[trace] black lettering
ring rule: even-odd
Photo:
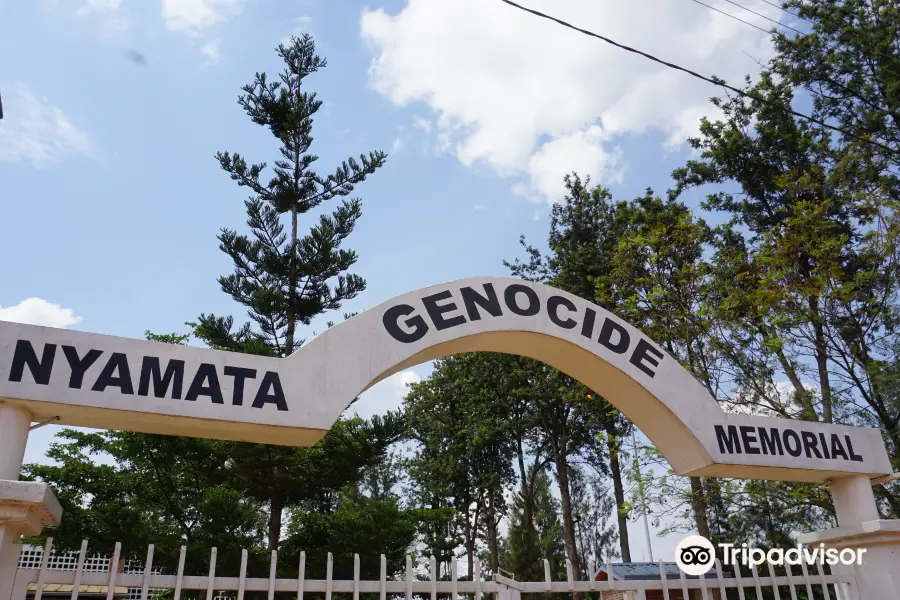
[[[848,435],[844,435],[847,448],[850,456],[850,460],[856,462],[863,462],[864,458],[860,455],[855,454],[850,436]]]
[[[252,405],[253,408],[263,408],[266,403],[274,403],[277,407],[279,411],[288,411],[285,398],[278,373],[269,371],[264,376]]]
[[[730,424],[727,429],[727,435],[725,428],[719,424],[714,426],[719,447],[721,453],[734,454],[742,454],[737,428]]]
[[[802,446],[800,436],[794,431],[790,429],[786,429],[783,434],[784,447],[789,455],[795,457],[799,457],[802,453]],[[792,449],[790,440],[793,440],[795,445]]]
[[[824,433],[819,432],[819,437],[821,444],[822,452],[825,459],[831,459],[831,456],[829,455],[828,446]]]
[[[400,328],[398,323],[400,318],[406,316],[410,315],[415,312],[414,308],[405,304],[400,304],[390,308],[385,313],[382,320],[385,328],[394,339],[402,343],[413,343],[419,340],[426,334],[429,329],[428,325],[422,317],[418,315],[412,317],[406,320],[404,324],[413,331],[408,332],[404,331]]]
[[[99,375],[94,385],[91,389],[98,392],[103,392],[108,387],[119,387],[122,394],[133,394],[133,386],[126,355],[123,353],[112,353],[107,363]]]
[[[452,298],[451,292],[447,290],[435,294],[422,298],[422,302],[437,330],[442,330],[464,324],[466,323],[465,317],[460,315],[447,319],[443,317],[444,314],[458,309],[454,301],[444,305],[438,305],[438,301],[446,300]]]
[[[244,383],[246,379],[255,379],[257,371],[253,369],[229,366],[225,366],[223,370],[224,376],[230,376],[234,378],[233,401],[233,405],[237,406],[241,406],[243,401],[244,387]]]
[[[160,359],[156,357],[146,356],[143,360],[139,379],[138,396],[148,396],[151,380],[153,384],[154,396],[158,398],[165,398],[171,385],[173,399],[181,399],[185,362],[181,360],[171,360],[167,362],[165,373],[161,373]]]
[[[572,329],[577,326],[577,322],[570,318],[563,320],[558,316],[558,310],[560,306],[564,307],[574,314],[577,310],[575,304],[566,298],[559,296],[551,296],[547,302],[547,309],[550,320],[556,325],[565,329]]]
[[[461,296],[468,315],[471,321],[476,321],[481,319],[481,315],[475,305],[479,306],[483,309],[490,315],[494,317],[502,316],[502,312],[501,305],[495,290],[491,283],[487,283],[483,286],[487,296],[482,296],[473,289],[469,287],[464,287],[460,288]]]
[[[590,308],[586,308],[584,321],[582,322],[582,326],[581,333],[584,337],[588,338],[592,338],[594,325],[596,316],[596,312]]]
[[[629,362],[634,365],[652,378],[656,373],[642,362],[645,361],[655,367],[659,365],[659,359],[663,358],[663,353],[655,348],[641,337],[637,343]],[[654,354],[657,358],[650,356],[650,354]]]
[[[526,286],[519,284],[512,284],[507,287],[504,292],[504,299],[506,304],[510,311],[519,316],[535,316],[540,310],[540,301],[534,290]],[[528,306],[524,308],[520,308],[516,301],[516,296],[521,293],[528,299]]]
[[[630,337],[626,329],[609,318],[606,318],[602,325],[598,340],[602,345],[616,353],[623,354],[626,352],[630,343]],[[612,341],[613,332],[618,333],[618,339],[614,344]],[[655,361],[654,366],[659,364]],[[632,363],[640,367],[637,363]],[[654,375],[650,372],[651,377]]]
[[[49,385],[56,349],[56,344],[45,344],[41,357],[39,361],[30,340],[17,340],[9,376],[9,382],[21,382],[26,364],[35,383],[41,385]]]
[[[821,459],[822,457],[817,447],[818,441],[814,433],[803,431],[801,434],[805,451],[807,457],[812,458],[813,453],[817,458]]]
[[[96,361],[102,355],[102,351],[94,349],[88,351],[83,358],[79,358],[76,347],[63,345],[62,347],[71,371],[68,387],[75,389],[81,389],[85,373]]]
[[[751,426],[740,426],[740,431],[745,453],[748,454],[760,454],[760,449],[754,445],[758,442],[755,433],[755,428]]]
[[[848,456],[841,443],[839,436],[836,434],[831,434],[831,452],[834,459],[837,459],[839,455],[845,460],[848,460]]]
[[[773,428],[767,429],[763,427],[759,427],[758,430],[760,443],[763,454],[776,455],[783,455],[784,453],[780,436],[777,428]]]
[[[220,385],[214,364],[202,363],[196,373],[185,397],[185,401],[196,401],[200,395],[209,396],[214,404],[224,404]]]

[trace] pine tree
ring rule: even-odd
[[[501,558],[501,567],[506,571],[514,574],[515,578],[521,581],[539,581],[544,579],[543,561],[548,559],[553,580],[565,579],[566,573],[566,553],[563,529],[559,517],[560,511],[559,502],[553,497],[550,487],[550,479],[546,472],[542,470],[536,473],[534,484],[534,513],[533,518],[537,539],[532,542],[525,520],[525,506],[521,495],[515,495],[509,511],[510,516],[508,529]]]
[[[286,66],[275,82],[258,72],[253,83],[243,87],[238,102],[253,122],[267,128],[281,145],[267,182],[262,178],[267,163],[250,163],[239,153],[219,152],[216,157],[222,169],[240,186],[249,189],[253,195],[245,201],[250,235],[224,228],[218,237],[221,249],[233,260],[234,272],[218,279],[223,291],[247,308],[251,321],[234,330],[233,318],[203,314],[194,325],[194,335],[214,348],[271,356],[286,356],[303,345],[297,330],[323,313],[339,309],[343,303],[365,289],[364,278],[348,272],[358,259],[356,253],[341,247],[361,215],[360,199],[345,199],[330,213],[321,214],[305,236],[299,236],[299,218],[328,201],[349,196],[356,186],[384,164],[387,155],[378,151],[346,160],[328,176],[319,175],[312,167],[319,157],[311,153],[313,117],[323,104],[313,92],[306,91],[307,78],[327,65],[316,53],[312,36],[305,35],[278,46],[277,53]],[[403,434],[403,421],[395,415],[369,422],[339,421],[316,448],[311,449],[235,443],[231,445],[231,469],[246,494],[269,506],[268,549],[278,549],[284,510],[303,502],[308,504],[359,479],[362,469],[381,456],[388,446]],[[282,219],[287,215],[290,229],[286,230]]]
[[[527,264],[516,259],[513,263],[505,262],[515,276],[545,283],[564,290],[616,312],[616,305],[607,301],[598,291],[599,282],[614,268],[610,257],[615,249],[621,224],[616,217],[616,206],[609,191],[601,186],[590,186],[590,177],[583,180],[575,173],[564,176],[564,185],[567,192],[563,202],[552,207],[548,241],[548,251],[545,256],[536,248],[526,243],[523,237],[520,241],[529,258]],[[605,433],[610,475],[612,479],[617,510],[619,546],[622,559],[628,563],[631,559],[627,526],[628,509],[622,484],[621,443],[629,428],[625,417],[613,406],[592,392],[595,398],[596,416]],[[574,531],[569,527],[570,545],[574,545]]]
[[[298,236],[298,218],[327,201],[348,196],[356,186],[385,163],[386,155],[379,151],[346,160],[327,177],[311,169],[318,157],[311,153],[313,117],[323,105],[314,92],[305,91],[305,78],[327,65],[316,53],[312,37],[306,34],[276,48],[286,66],[278,81],[269,81],[265,73],[257,73],[254,83],[245,86],[238,102],[254,123],[267,127],[280,144],[280,158],[274,162],[273,175],[267,183],[262,180],[266,162],[251,164],[239,153],[219,152],[216,156],[222,169],[239,185],[250,189],[252,196],[245,202],[251,237],[226,228],[219,234],[220,248],[233,259],[234,273],[219,278],[220,287],[239,303],[245,305],[259,330],[253,330],[249,323],[232,333],[232,319],[202,315],[195,333],[214,347],[261,354],[288,355],[303,345],[297,337],[297,324],[308,325],[317,315],[340,308],[343,301],[351,299],[366,288],[364,278],[347,272],[358,260],[355,252],[341,248],[361,215],[360,199],[345,200],[329,215],[323,214],[305,237]],[[287,233],[280,217],[290,215],[290,229]]]
[[[618,539],[616,527],[608,523],[615,509],[615,501],[604,490],[603,476],[590,472],[587,468],[576,466],[571,471],[572,490],[575,521],[577,525],[577,534],[579,553],[584,559],[582,566],[586,581],[592,579],[596,574],[589,571],[589,564],[599,566],[618,553]],[[593,465],[595,469],[603,463]],[[604,477],[609,473],[602,473]]]
[[[495,573],[498,560],[498,525],[505,512],[503,490],[513,477],[512,460],[514,451],[509,433],[510,421],[505,411],[510,391],[508,372],[513,357],[492,353],[467,353],[438,360],[429,378],[412,386],[404,402],[412,434],[418,445],[415,457],[410,463],[412,478],[426,502],[435,494],[450,498],[458,519],[468,563],[467,572],[473,572],[479,534],[484,532],[489,549],[487,566]]]

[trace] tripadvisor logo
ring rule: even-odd
[[[718,543],[723,559],[723,564],[728,566],[739,565],[754,567],[767,563],[773,566],[794,566],[803,564],[812,565],[861,565],[866,548],[826,548],[824,544],[814,547],[799,545],[790,549],[772,548],[767,551],[760,548],[750,547],[745,543],[738,546],[733,543]],[[676,547],[675,558],[677,566],[687,575],[701,576],[709,572],[715,563],[716,555],[716,548],[707,538],[697,535],[685,537]]]
[[[705,537],[697,535],[693,535],[685,538],[676,546],[675,557],[676,563],[683,572],[688,575],[698,576],[703,575],[710,571],[715,561],[715,548],[711,542]]]

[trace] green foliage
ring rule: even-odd
[[[900,175],[896,167],[900,157],[900,56],[897,46],[897,24],[900,20],[900,7],[894,0],[850,0],[832,1],[787,0],[786,7],[811,23],[810,32],[803,36],[790,37],[779,35],[774,38],[777,53],[771,67],[774,73],[811,92],[815,115],[820,119],[838,123],[857,138],[879,142],[881,146],[854,139],[845,139],[834,145],[835,182],[866,197],[895,202],[900,198]]]
[[[47,454],[55,465],[25,465],[25,476],[51,483],[64,510],[65,517],[58,527],[45,531],[45,535],[53,535],[56,548],[78,550],[82,539],[88,539],[91,551],[111,553],[116,542],[123,541],[123,556],[144,560],[147,544],[155,544],[155,564],[172,569],[176,567],[181,545],[188,546],[186,567],[191,573],[207,569],[210,549],[217,546],[219,566],[236,570],[240,563],[241,550],[259,548],[264,538],[265,515],[260,504],[244,496],[235,487],[224,465],[221,443],[209,440],[123,432],[87,433],[63,429]],[[250,558],[264,559],[257,550]]]
[[[298,564],[300,551],[306,551],[306,573],[308,578],[325,579],[326,571],[327,553],[332,552],[334,557],[333,578],[338,579],[353,579],[354,554],[360,554],[360,575],[362,579],[377,580],[380,575],[380,555],[385,554],[389,578],[405,570],[405,556],[415,539],[421,518],[419,511],[402,509],[396,499],[376,499],[358,496],[341,498],[335,510],[326,513],[297,510],[293,513],[289,522],[287,537],[278,556],[286,562],[286,576],[295,574],[294,565]]]
[[[575,466],[570,472],[570,486],[572,491],[573,509],[573,519],[576,525],[577,546],[579,555],[584,563],[592,562],[596,565],[604,564],[607,560],[617,556],[617,532],[615,524],[610,524],[610,519],[616,508],[614,500],[608,493],[598,492],[603,489],[608,473],[599,473],[585,466]],[[587,564],[583,564],[585,575],[592,576],[587,569]]]
[[[253,122],[267,128],[280,144],[280,159],[275,160],[268,183],[261,178],[267,163],[250,164],[241,154],[221,152],[216,155],[220,165],[238,185],[249,189],[253,195],[245,203],[250,236],[225,228],[219,236],[220,249],[232,259],[234,272],[218,279],[223,291],[247,308],[252,322],[235,328],[233,318],[202,314],[192,326],[194,335],[212,348],[268,356],[282,356],[292,353],[303,343],[297,337],[297,325],[309,325],[313,318],[337,308],[366,288],[364,279],[347,271],[356,263],[357,254],[342,247],[362,213],[360,199],[345,200],[329,214],[321,214],[304,237],[298,234],[298,218],[330,200],[347,197],[365,178],[384,164],[386,157],[381,151],[346,161],[325,177],[311,168],[319,158],[311,153],[313,117],[322,106],[315,93],[306,90],[307,78],[327,65],[316,53],[312,36],[304,35],[276,48],[286,67],[276,81],[270,81],[265,73],[257,73],[254,82],[244,87],[238,102]],[[269,505],[268,548],[277,549],[281,536],[284,510],[301,503],[326,504],[331,495],[359,478],[363,468],[377,461],[389,446],[403,435],[404,424],[397,414],[365,424],[359,421],[340,421],[314,448],[292,448],[253,444],[228,444],[229,464],[238,487],[250,498]],[[281,216],[290,216],[290,228],[286,230]]]
[[[714,101],[724,115],[720,121],[702,120],[699,137],[689,141],[701,156],[675,172],[676,194],[700,185],[734,189],[709,193],[703,208],[726,214],[731,221],[717,231],[710,249],[715,270],[711,306],[717,329],[715,348],[725,358],[731,379],[726,400],[755,412],[795,418],[881,427],[894,462],[900,460],[900,403],[889,382],[891,365],[895,364],[898,277],[896,208],[900,193],[897,166],[900,161],[898,55],[895,45],[898,10],[895,2],[851,0],[792,0],[785,4],[811,23],[810,34],[793,37],[775,33],[776,56],[754,85],[748,80],[747,90],[767,102],[740,97]],[[833,510],[819,488],[795,484],[753,484],[744,485],[740,493],[762,508],[758,513],[732,495],[726,501],[764,531],[779,532],[815,527],[833,521]],[[840,138],[820,126],[796,118],[789,112],[801,87],[812,94],[813,113],[818,119],[837,124],[853,135]],[[897,495],[880,486],[876,487],[885,515],[898,515]],[[771,513],[784,513],[784,527],[771,524]],[[808,511],[796,511],[797,498],[802,498]],[[876,141],[890,150],[860,141],[859,137]]]
[[[692,159],[673,173],[675,187],[663,198],[651,191],[625,202],[574,173],[565,177],[566,198],[552,207],[546,252],[521,241],[526,259],[506,264],[514,276],[553,285],[606,308],[643,330],[686,368],[727,408],[788,418],[880,427],[896,469],[900,471],[900,338],[897,333],[900,250],[900,57],[896,43],[900,9],[893,0],[788,0],[785,6],[811,22],[811,33],[795,37],[774,33],[775,57],[755,82],[747,79],[748,96],[712,100],[719,119],[702,119]],[[638,475],[620,464],[630,425],[614,407],[567,375],[530,359],[494,353],[472,353],[438,360],[430,378],[410,388],[403,413],[341,421],[313,448],[291,448],[117,432],[63,432],[48,452],[55,465],[26,465],[25,477],[52,482],[67,516],[53,534],[59,547],[77,548],[86,536],[93,550],[109,552],[116,541],[127,540],[126,557],[142,558],[148,543],[156,544],[156,564],[172,569],[182,545],[188,545],[188,572],[204,572],[210,548],[217,547],[220,571],[236,571],[242,548],[250,548],[250,573],[266,574],[264,543],[279,550],[283,575],[293,574],[301,551],[307,551],[307,576],[324,578],[327,552],[334,553],[334,577],[352,577],[354,552],[360,554],[363,578],[377,578],[381,552],[387,555],[389,575],[400,573],[409,550],[435,556],[445,570],[462,546],[471,570],[475,555],[483,556],[485,575],[504,569],[522,580],[543,581],[543,559],[549,560],[553,579],[564,579],[566,557],[583,578],[587,557],[599,562],[617,554],[629,560],[626,519],[635,515],[624,484],[648,490],[653,517],[674,532],[697,528],[717,541],[748,541],[764,547],[789,545],[795,533],[836,524],[828,489],[812,484]],[[296,330],[365,290],[365,280],[351,272],[358,256],[344,246],[362,213],[353,189],[385,163],[381,151],[348,159],[326,176],[313,171],[312,123],[323,102],[307,89],[308,78],[325,66],[308,35],[277,48],[286,69],[273,81],[260,72],[238,100],[251,121],[267,129],[280,144],[272,169],[236,153],[218,152],[219,166],[248,191],[246,235],[226,227],[217,238],[234,271],[218,279],[223,291],[247,309],[251,321],[238,326],[231,316],[203,314],[190,325],[192,335],[213,348],[273,357],[289,355],[303,344]],[[851,132],[844,138],[792,114],[790,108],[809,92],[814,116]],[[702,208],[726,219],[711,228],[681,198],[701,186],[706,195]],[[883,516],[900,516],[898,486],[875,486]],[[334,199],[340,202],[300,232],[298,219]],[[151,342],[186,344],[189,335],[146,333]],[[392,444],[412,437],[413,456],[390,455]],[[651,447],[642,450],[665,471],[664,459]],[[282,541],[282,515],[290,515]]]
[[[390,445],[405,436],[406,426],[402,416],[393,413],[365,422],[359,419],[340,420],[319,443],[309,449],[119,433],[92,434],[66,433],[67,442],[55,444],[51,454],[59,466],[29,466],[29,475],[49,481],[57,488],[67,513],[57,539],[70,547],[78,547],[81,537],[91,538],[92,548],[104,550],[119,539],[134,545],[125,551],[141,553],[148,542],[156,545],[157,564],[171,567],[182,543],[188,546],[189,568],[202,566],[212,547],[218,547],[218,564],[236,570],[242,548],[251,549],[251,572],[264,557],[260,545],[265,538],[271,550],[279,546],[284,511],[296,507],[325,514],[341,506],[336,518],[374,519],[388,508],[392,498],[343,504],[335,500],[344,489],[357,483],[366,469],[380,462]],[[223,291],[247,308],[252,322],[236,327],[233,318],[205,314],[189,325],[194,336],[212,348],[266,356],[281,356],[297,349],[296,329],[365,289],[363,278],[347,272],[357,260],[355,253],[342,247],[362,212],[359,199],[344,200],[331,214],[322,214],[304,237],[298,234],[298,217],[333,199],[346,197],[386,160],[380,151],[346,161],[325,177],[310,168],[318,158],[310,153],[312,121],[322,102],[304,88],[307,77],[326,65],[308,35],[277,47],[286,68],[275,83],[259,73],[238,101],[252,121],[269,129],[282,146],[267,183],[261,179],[266,163],[249,164],[241,154],[218,153],[219,164],[239,186],[249,188],[253,195],[246,203],[250,236],[225,228],[219,236],[220,248],[234,261],[234,273],[218,279]],[[146,333],[155,342],[185,344],[190,335]],[[320,522],[307,521],[320,534],[317,548],[334,545],[325,535],[341,528],[323,529]],[[310,541],[302,526],[301,512],[295,513],[294,542]],[[115,466],[94,463],[96,456],[110,456]],[[290,214],[290,229],[286,232],[280,217]],[[393,540],[397,548],[409,546],[401,536]]]
[[[311,169],[318,157],[311,153],[313,117],[323,104],[313,92],[305,91],[306,79],[327,64],[316,53],[312,37],[306,34],[276,48],[286,67],[275,82],[264,73],[257,73],[254,82],[245,86],[238,102],[254,123],[266,127],[280,143],[280,159],[274,161],[273,175],[267,183],[261,179],[267,163],[250,164],[241,154],[221,152],[216,155],[220,165],[238,185],[249,189],[253,196],[245,202],[251,237],[226,228],[219,234],[220,248],[234,261],[234,273],[218,278],[222,289],[237,302],[246,306],[257,330],[246,325],[233,332],[231,319],[202,314],[194,333],[214,347],[257,354],[270,353],[277,356],[293,353],[303,342],[296,338],[296,324],[310,325],[312,319],[326,311],[339,309],[343,301],[352,298],[365,289],[365,281],[358,275],[346,273],[358,260],[355,252],[341,248],[361,215],[360,199],[344,200],[331,214],[322,214],[306,236],[298,236],[298,217],[328,201],[350,195],[357,185],[383,165],[387,157],[382,151],[360,156],[359,161],[349,158],[326,177]],[[290,230],[286,232],[280,215],[290,214]]]
[[[446,499],[455,510],[457,518],[454,526],[462,537],[471,570],[476,552],[475,543],[479,529],[484,529],[491,549],[489,563],[496,568],[499,539],[498,526],[506,511],[503,490],[513,479],[512,457],[515,450],[509,428],[514,426],[507,411],[509,398],[515,384],[505,367],[511,363],[508,356],[489,354],[463,354],[437,361],[433,372],[427,380],[412,385],[405,401],[406,415],[409,420],[413,438],[419,445],[415,458],[408,463],[411,475],[419,490],[420,500],[425,506],[432,497]],[[449,560],[449,548],[441,544],[436,549],[444,560]]]
[[[519,581],[541,581],[544,577],[543,559],[549,560],[551,568],[551,575],[554,580],[560,580],[566,578],[565,549],[563,531],[559,516],[560,512],[559,501],[551,495],[549,476],[541,470],[535,478],[533,496],[533,524],[536,534],[533,538],[529,534],[524,502],[521,493],[514,496],[510,512],[509,528],[501,556],[501,569],[514,574]]]
[[[552,206],[547,255],[520,239],[520,243],[527,253],[528,261],[503,262],[515,276],[556,286],[589,301],[599,301],[594,289],[613,267],[612,256],[622,223],[609,191],[601,186],[591,186],[589,178],[583,180],[574,173],[564,177],[566,194],[563,202]],[[618,519],[618,530],[621,554],[627,561],[630,555],[619,454],[618,440],[626,433],[628,425],[622,415],[604,399],[570,378],[557,374],[559,394],[549,390],[538,417],[548,428],[547,435],[557,468],[557,476],[567,480],[568,454],[585,449],[596,465],[604,464],[603,451],[595,443],[601,430],[606,434],[609,471],[613,482]],[[575,529],[567,489],[561,488],[563,495],[563,519],[570,561],[580,570]],[[563,444],[556,444],[557,434],[572,431],[572,439],[563,438]],[[601,300],[598,304],[610,310],[615,308]],[[575,419],[567,426],[569,414]]]

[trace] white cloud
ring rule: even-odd
[[[401,150],[404,144],[404,140],[398,136],[393,141],[391,147],[391,152],[396,153]]]
[[[166,27],[171,30],[195,34],[201,30],[219,24],[240,13],[244,0],[162,0],[162,14]]]
[[[75,126],[61,109],[49,103],[46,99],[36,97],[24,83],[16,83],[5,87],[10,91],[3,96],[4,119],[0,123],[0,162],[29,162],[38,167],[45,167],[58,162],[71,155],[93,156],[93,147],[89,135]]]
[[[540,146],[529,159],[530,187],[526,189],[552,201],[561,200],[565,194],[560,175],[574,171],[579,173],[595,175],[602,172],[606,180],[620,181],[622,177],[621,167],[622,157],[619,149],[608,150],[603,146],[607,139],[600,127],[592,126],[585,130],[554,138]]]
[[[437,146],[467,165],[483,162],[521,185],[517,188],[523,195],[553,200],[560,195],[563,174],[574,169],[606,181],[620,177],[625,163],[615,148],[617,136],[660,130],[671,145],[696,130],[698,115],[711,113],[708,98],[717,92],[711,85],[496,1],[460,0],[448,2],[411,0],[395,15],[381,9],[363,11],[360,32],[374,52],[370,76],[372,87],[399,106],[423,103],[432,111],[428,126],[414,118],[414,125],[427,133],[434,129]],[[740,52],[744,50],[764,61],[772,54],[766,34],[695,4],[665,0],[617,2],[531,0],[528,5],[678,64],[740,84],[745,72],[759,69]],[[729,7],[720,0],[711,0],[716,7]]]
[[[351,411],[364,418],[370,418],[374,415],[381,415],[390,410],[398,409],[402,404],[403,399],[408,392],[408,385],[421,381],[421,377],[411,370],[407,370],[395,374],[377,384],[363,393],[357,402],[352,405]]]
[[[281,38],[280,42],[283,44],[288,45],[291,37],[299,37],[307,33],[312,34],[312,17],[307,15],[304,15],[290,19],[292,24],[290,33]]]
[[[4,308],[0,306],[0,320],[28,324],[62,328],[74,325],[81,321],[82,317],[75,315],[73,309],[67,308],[49,302],[40,298],[33,297],[23,300],[19,304]]]
[[[133,19],[127,10],[123,8],[121,0],[86,0],[75,12],[80,18],[95,17],[99,23],[99,31],[102,37],[108,40],[122,40],[128,32]]]
[[[115,11],[121,8],[121,0],[87,0],[84,5],[75,12],[82,15],[94,12]]]
[[[218,63],[220,59],[220,43],[216,40],[205,43],[200,49],[201,54],[206,57],[205,66],[214,65]]]
[[[432,125],[429,120],[414,114],[413,119],[413,127],[421,130],[427,134],[431,134]]]

